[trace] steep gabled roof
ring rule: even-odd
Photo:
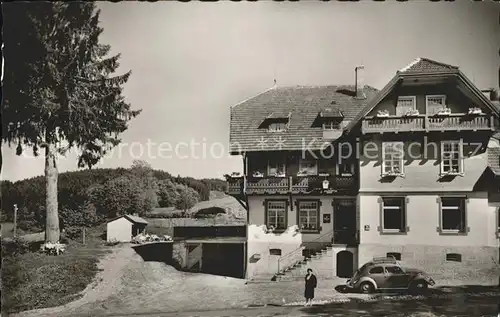
[[[426,73],[445,72],[454,71],[458,70],[458,67],[451,65],[432,60],[427,58],[417,58],[406,66],[399,70],[400,73],[404,73],[408,74],[413,73]]]
[[[500,109],[482,93],[482,91],[478,88],[455,66],[439,62],[426,58],[418,58],[401,69],[397,71],[394,77],[389,82],[349,124],[346,128],[346,131],[349,132],[386,97],[401,80],[407,76],[413,76],[417,75],[421,76],[450,75],[455,76],[465,84],[478,98],[484,102],[493,113],[500,115]]]
[[[230,135],[230,152],[234,154],[240,151],[245,152],[279,150],[301,150],[305,145],[312,149],[321,149],[325,142],[323,139],[322,128],[313,125],[319,113],[327,110],[342,113],[345,122],[353,120],[379,90],[369,86],[363,86],[367,99],[355,99],[354,85],[345,85],[341,86],[312,86],[274,87],[231,108]],[[283,132],[270,133],[265,129],[259,128],[270,113],[281,116],[289,115],[288,129]],[[283,141],[276,147],[276,139]]]

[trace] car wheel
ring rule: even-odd
[[[411,291],[415,293],[421,293],[428,289],[428,284],[424,281],[423,280],[419,280],[414,282],[411,287]]]
[[[374,287],[372,283],[368,282],[363,282],[359,287],[360,292],[364,294],[369,294],[374,292]]]

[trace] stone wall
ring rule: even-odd
[[[421,269],[431,275],[434,279],[451,284],[464,285],[477,285],[490,284],[493,280],[496,284],[500,274],[499,255],[499,249],[494,247],[437,246],[421,245],[393,245],[371,244],[363,244],[359,246],[359,257],[358,268],[375,257],[384,257],[390,252],[396,252],[401,254],[401,264],[409,267]],[[461,258],[461,262],[447,260],[447,254],[459,254]]]
[[[174,242],[173,246],[172,255],[173,265],[179,269],[185,268],[187,264],[187,255],[186,246],[184,242]]]

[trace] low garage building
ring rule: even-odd
[[[136,215],[123,215],[109,221],[107,224],[107,241],[130,242],[133,237],[143,232],[147,226],[148,222],[142,218]]]
[[[201,226],[199,227],[174,227],[174,235],[173,258],[183,270],[239,278],[245,278],[246,226]]]

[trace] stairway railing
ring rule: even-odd
[[[298,252],[303,252],[301,251],[305,248],[304,247],[302,243],[301,246],[286,254],[282,256],[278,259],[278,269],[277,273],[278,275],[281,271],[281,267],[284,267],[283,263],[293,255],[294,255]],[[332,235],[333,238],[334,229],[321,235],[315,239],[307,242],[303,243],[306,244],[314,243],[328,235]]]

